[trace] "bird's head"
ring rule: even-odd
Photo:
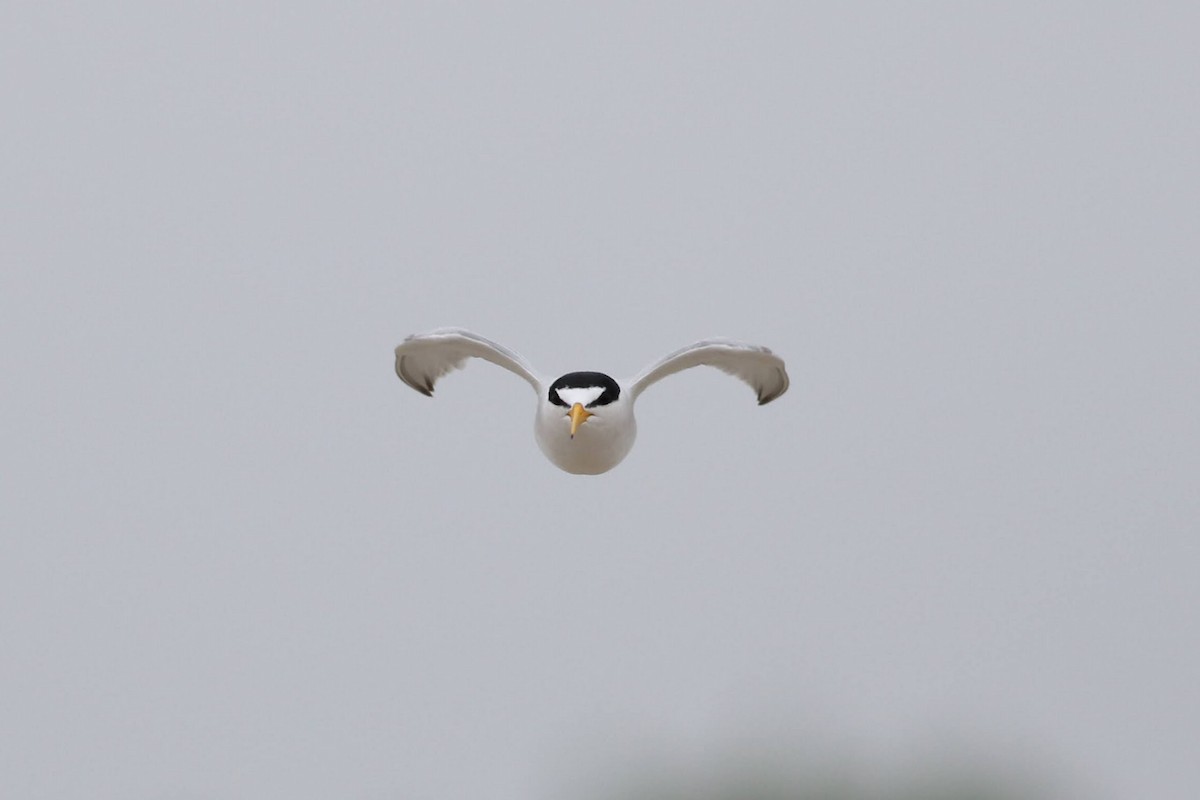
[[[581,426],[591,417],[601,415],[604,407],[618,400],[621,393],[620,387],[614,379],[605,374],[597,372],[573,372],[561,376],[551,385],[548,395],[549,402],[563,409],[564,416],[571,420],[570,433],[572,439]]]

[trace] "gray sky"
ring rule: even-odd
[[[788,741],[879,767],[958,749],[1050,774],[1087,798],[1193,798],[1200,794],[1200,544],[1200,313],[1200,62],[1194,4],[733,4],[489,5],[236,3],[8,4],[0,17],[0,778],[9,796],[31,798],[551,798],[609,766],[654,757],[701,766],[729,749]],[[547,374],[589,368],[624,376],[693,339],[720,334],[770,346],[789,361],[791,393],[761,410],[747,388],[714,371],[691,371],[657,385],[638,401],[639,444],[617,471],[592,479],[558,473],[535,448],[529,387],[485,363],[446,379],[433,401],[411,392],[392,375],[392,347],[407,333],[461,324],[514,348]]]

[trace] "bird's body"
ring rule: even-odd
[[[633,446],[636,436],[636,424],[631,400],[624,394],[602,406],[586,402],[592,387],[583,387],[573,391],[568,389],[559,392],[551,389],[539,404],[535,424],[535,437],[541,450],[552,463],[567,472],[577,474],[599,474],[610,470],[623,460]],[[547,400],[550,391],[554,391],[572,409],[577,401],[591,412],[584,423],[579,424],[573,436],[571,432],[572,420],[564,407]]]
[[[637,430],[633,403],[644,388],[670,374],[696,366],[710,365],[741,379],[757,390],[760,405],[782,396],[789,384],[783,361],[765,348],[722,339],[704,340],[677,351],[643,371],[634,379],[619,381],[599,372],[571,372],[551,381],[540,378],[522,357],[476,334],[461,329],[447,328],[409,337],[396,348],[396,372],[403,382],[423,394],[431,395],[437,380],[444,374],[463,366],[468,357],[482,358],[510,370],[531,384],[539,396],[534,428],[536,441],[547,458],[562,470],[576,474],[601,474],[618,465],[632,449]]]

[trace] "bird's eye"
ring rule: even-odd
[[[589,408],[608,405],[618,399],[619,395],[619,387],[616,386],[615,382],[611,382],[611,385],[604,386],[602,393],[585,407]]]

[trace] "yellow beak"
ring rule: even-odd
[[[571,427],[570,432],[571,438],[574,438],[576,432],[580,425],[593,415],[593,414],[585,409],[581,403],[575,403],[572,407],[569,413],[571,420]]]

